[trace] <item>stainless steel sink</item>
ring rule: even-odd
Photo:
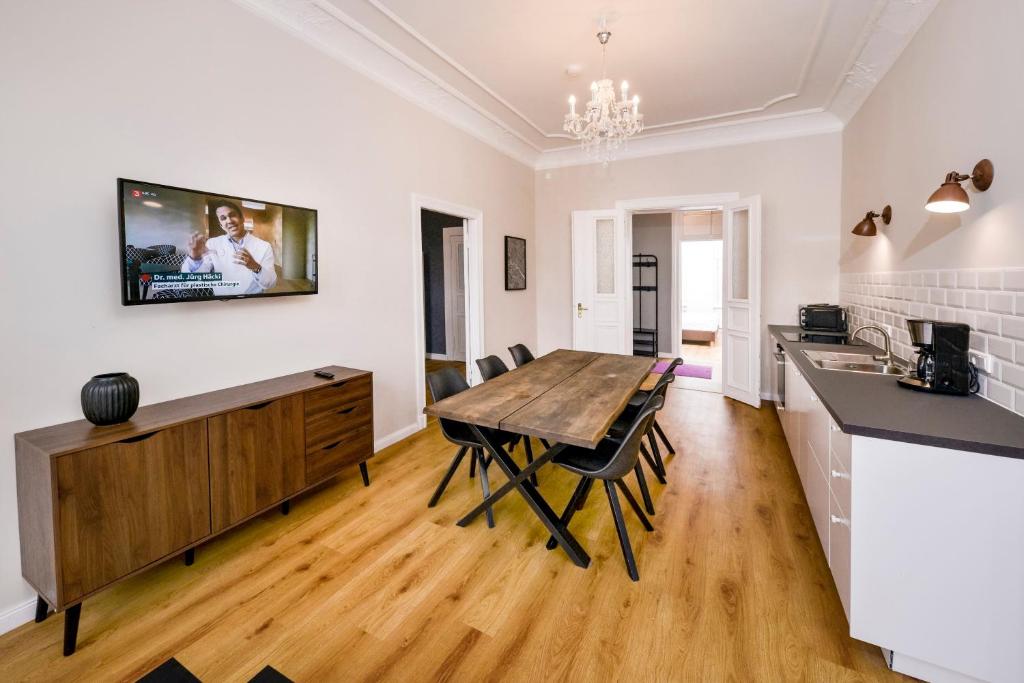
[[[907,370],[897,365],[891,365],[875,360],[873,356],[869,354],[848,353],[810,350],[803,350],[802,353],[817,367],[821,369],[883,375],[906,376]]]

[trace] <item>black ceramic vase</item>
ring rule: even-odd
[[[109,425],[127,421],[135,412],[139,403],[139,385],[137,380],[124,371],[114,373],[106,373],[95,376],[81,388],[81,405],[85,418],[96,425]]]

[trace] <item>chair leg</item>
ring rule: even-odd
[[[539,440],[545,448],[545,449],[549,450],[551,447],[548,441],[544,439],[539,439]]]
[[[624,520],[615,489],[615,485],[610,481],[604,480],[604,485],[613,516],[621,548],[630,578],[634,581],[639,581],[639,576],[629,539]]]
[[[428,503],[428,507],[434,507],[437,503],[463,459],[468,450],[468,446],[462,446],[458,451],[457,455],[453,459],[446,473],[437,487],[434,492]]]
[[[528,436],[523,436],[527,462],[528,464],[534,462],[531,440]],[[535,473],[530,476],[531,483],[535,486],[539,484]]]
[[[634,470],[644,503],[645,508],[649,515],[654,515],[655,511],[653,503],[642,467],[638,461],[634,469]]]
[[[647,434],[651,448],[654,461],[660,472],[662,479],[666,478],[667,473],[655,435],[653,430],[649,430]]]
[[[476,468],[478,460],[478,449],[474,448],[472,456],[470,462],[470,471],[469,475],[470,479],[475,478]]]
[[[582,504],[585,500],[594,480],[587,477],[583,476],[578,484],[560,517],[562,524],[567,527],[577,510],[582,509]],[[557,542],[553,537],[549,537],[545,547],[550,551],[557,547]]]
[[[631,507],[637,515],[646,531],[650,532],[654,530],[653,526],[642,510],[640,506],[626,484],[622,479],[617,479],[615,483],[629,503]]]
[[[658,481],[663,485],[667,484],[666,480],[659,470],[656,463],[647,449],[645,445],[641,441],[640,446],[640,450],[641,454],[655,475]]]
[[[474,449],[476,456],[479,460],[480,472],[480,481],[484,500],[491,495],[490,494],[489,478],[487,472],[487,463],[484,458],[482,449]],[[489,528],[495,528],[493,506],[487,508],[486,513],[487,523]]]
[[[674,455],[676,453],[671,443],[668,439],[658,422],[656,417],[653,422],[653,427],[665,445],[670,455]]]

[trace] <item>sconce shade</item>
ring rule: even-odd
[[[925,207],[928,211],[938,213],[956,213],[966,211],[970,206],[969,196],[960,184],[964,181],[971,180],[978,192],[984,192],[990,187],[994,176],[994,167],[991,161],[987,159],[983,159],[975,165],[971,175],[965,175],[954,171],[947,174],[944,183],[929,198]]]
[[[877,233],[877,227],[873,219],[872,212],[869,212],[863,220],[861,221],[853,228],[852,233],[859,236],[875,236]]]
[[[856,225],[851,232],[855,235],[862,236],[875,236],[877,233],[877,226],[874,219],[880,217],[887,226],[891,222],[892,214],[891,206],[886,205],[880,214],[873,211],[866,212],[865,218]]]
[[[970,205],[969,195],[957,181],[946,181],[929,198],[925,208],[930,212],[941,213],[954,213],[966,211]]]

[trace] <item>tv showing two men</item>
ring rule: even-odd
[[[120,180],[123,293],[123,302],[127,305],[210,299],[316,293],[317,212],[313,210],[128,180]]]

